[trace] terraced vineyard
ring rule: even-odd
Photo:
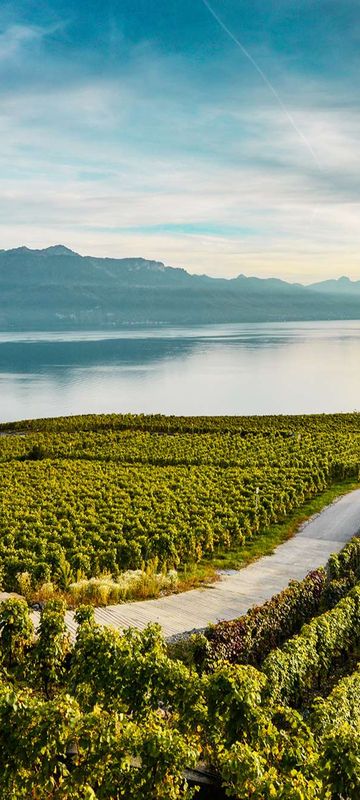
[[[42,611],[39,630],[34,632],[26,600],[13,598],[0,605],[0,756],[0,799],[67,800],[175,800],[193,795],[186,781],[187,770],[201,764],[213,772],[225,795],[242,800],[358,800],[360,794],[360,538],[355,538],[323,569],[319,569],[239,619],[218,625],[191,639],[166,645],[156,624],[141,632],[129,629],[123,633],[95,624],[93,607],[80,605],[75,613],[78,624],[76,642],[70,642],[64,619],[65,605],[60,599],[48,600]],[[293,509],[342,478],[358,479],[360,458],[360,416],[356,414],[325,417],[191,419],[132,417],[87,417],[2,426],[0,441],[0,558],[5,588],[74,580],[75,573],[90,577],[107,570],[116,578],[125,570],[155,558],[168,567],[196,560],[220,547],[246,544],[271,522],[283,520]]]
[[[325,800],[358,800],[360,788],[360,675],[358,665],[360,650],[360,539],[355,539],[323,570],[315,574],[234,623],[239,631],[248,631],[238,651],[240,663],[231,663],[211,647],[220,637],[197,635],[180,650],[167,649],[156,624],[141,633],[130,628],[123,633],[95,624],[91,607],[81,606],[76,613],[79,625],[75,644],[70,643],[64,621],[64,608],[60,601],[52,600],[43,609],[38,635],[34,637],[28,609],[24,600],[10,599],[0,607],[1,680],[0,685],[0,751],[1,755],[0,798],[54,798],[101,800],[124,797],[172,800],[193,796],[185,776],[200,763],[213,772],[224,794],[238,800]],[[257,628],[260,634],[262,657],[258,654],[258,669],[251,665]],[[279,636],[279,618],[283,619],[281,648],[276,646]],[[286,606],[290,609],[287,628]],[[336,603],[336,591],[342,598]]]
[[[5,589],[18,589],[18,574],[27,573],[33,586],[52,580],[67,584],[78,577],[89,578],[107,572],[116,577],[124,570],[137,569],[155,559],[163,570],[195,562],[221,548],[241,546],[272,523],[284,520],[288,514],[336,480],[358,477],[360,460],[360,414],[330,416],[242,418],[178,418],[130,416],[79,417],[29,422],[0,426],[0,563]]]

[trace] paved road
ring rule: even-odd
[[[95,616],[98,623],[110,624],[119,629],[132,626],[142,629],[150,622],[159,622],[166,637],[203,627],[210,623],[231,619],[244,614],[252,605],[262,603],[286,587],[291,578],[301,580],[311,570],[326,563],[331,553],[339,551],[350,538],[360,532],[360,488],[341,498],[303,525],[292,538],[276,548],[272,555],[263,557],[241,570],[222,572],[220,580],[216,583],[180,594],[152,600],[121,604],[96,609]],[[76,633],[72,612],[67,612],[66,618],[71,633]],[[38,622],[38,615],[34,615],[34,623]]]

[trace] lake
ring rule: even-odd
[[[194,415],[263,414],[351,411],[360,409],[360,321],[332,322],[321,322],[219,325],[188,328],[162,328],[125,330],[112,332],[0,333],[0,421],[10,421],[16,419],[99,412],[134,412]]]

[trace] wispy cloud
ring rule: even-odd
[[[294,69],[283,76],[282,95],[291,115],[316,153],[319,169],[287,120],[254,75],[230,68],[227,54],[215,54],[214,60],[194,71],[193,60],[183,53],[162,52],[152,42],[127,42],[118,19],[110,28],[113,63],[89,67],[72,51],[68,58],[68,41],[59,27],[56,54],[46,47],[50,22],[42,26],[8,25],[0,37],[0,59],[12,60],[24,78],[0,87],[0,246],[41,246],[60,241],[81,251],[106,255],[143,255],[196,271],[230,276],[239,272],[282,275],[293,280],[312,280],[324,274],[335,275],[345,272],[359,278],[358,255],[360,236],[358,223],[360,164],[360,105],[349,90],[322,74],[304,75]],[[267,49],[267,69],[279,70],[279,59]],[[208,82],[216,65],[216,81]],[[35,47],[28,68],[30,47]],[[126,56],[115,51],[126,48]],[[47,74],[55,76],[49,84]]]
[[[48,36],[53,34],[65,27],[64,20],[44,27],[30,24],[13,23],[6,26],[0,31],[0,62],[14,61],[19,59],[30,51],[33,46],[39,43]]]
[[[30,42],[40,39],[42,36],[42,31],[31,26],[19,25],[11,25],[4,31],[0,33],[0,61],[11,59],[18,55],[22,47]]]

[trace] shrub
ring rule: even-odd
[[[340,662],[355,652],[360,643],[360,585],[355,588],[331,610],[313,619],[301,629],[300,634],[289,640],[282,649],[273,650],[261,666],[268,677],[268,690],[270,695],[289,705],[300,705],[310,692],[331,674]]]
[[[207,629],[205,635],[209,642],[209,651],[206,655],[208,662],[224,659],[231,663],[248,664],[259,666],[270,651],[284,642],[318,611],[326,580],[325,570],[319,569],[312,572],[301,582],[294,581],[283,591],[264,604],[253,608],[244,616],[232,621],[220,623]]]

